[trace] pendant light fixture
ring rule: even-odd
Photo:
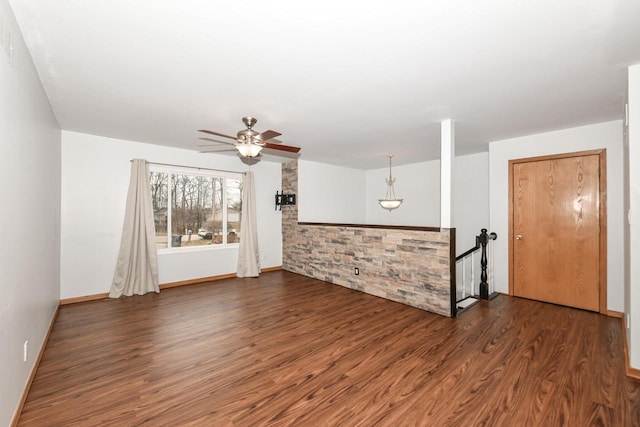
[[[385,198],[378,200],[382,208],[386,209],[391,211],[397,208],[402,204],[403,200],[396,197],[394,188],[395,180],[392,176],[392,172],[391,168],[393,155],[389,153],[389,177],[385,179],[387,185],[387,189],[386,193]]]

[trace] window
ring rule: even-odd
[[[239,243],[240,235],[241,198],[242,182],[240,174],[235,174],[200,171],[196,173],[187,169],[173,169],[153,165],[150,174],[150,184],[156,233],[157,249],[163,249],[210,246],[218,247]]]

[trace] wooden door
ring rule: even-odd
[[[512,163],[512,234],[510,243],[512,248],[512,271],[513,295],[593,311],[600,311],[600,188],[599,172],[601,159],[597,153],[570,157],[544,158]]]

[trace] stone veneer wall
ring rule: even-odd
[[[408,227],[298,223],[298,205],[282,206],[283,269],[346,287],[446,316],[455,316],[455,289],[451,287],[455,280],[455,250],[455,229]],[[282,164],[282,189],[285,194],[296,194],[299,199],[297,177],[297,161]],[[359,267],[360,275],[354,275],[354,267]]]

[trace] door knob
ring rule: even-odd
[[[515,236],[516,240],[520,240],[522,239],[522,235],[518,234]]]

